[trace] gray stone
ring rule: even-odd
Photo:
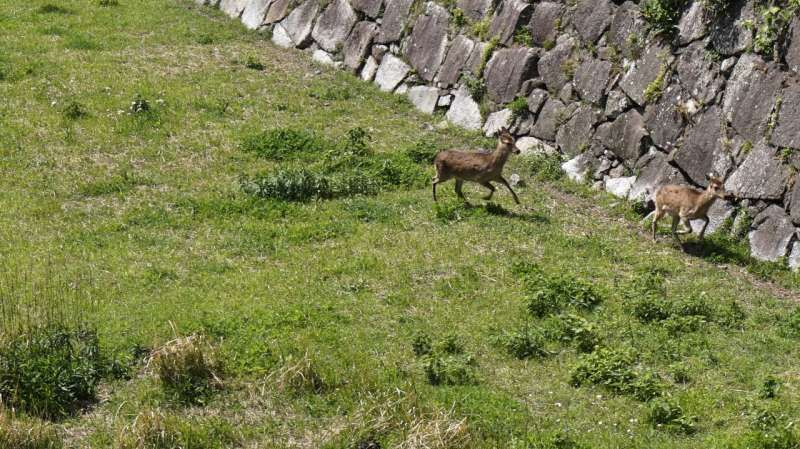
[[[631,57],[632,54],[637,53],[639,48],[645,40],[647,33],[646,23],[642,17],[639,6],[630,1],[627,1],[618,8],[610,25],[607,35],[609,44],[620,50],[625,57]]]
[[[645,105],[644,93],[650,84],[657,79],[662,72],[664,66],[668,66],[674,60],[669,48],[664,46],[660,42],[655,42],[648,46],[644,52],[640,60],[634,62],[628,69],[619,84],[621,89],[637,104],[641,106]]]
[[[374,38],[378,31],[377,25],[372,22],[367,21],[363,21],[356,24],[344,44],[343,50],[344,56],[344,65],[352,71],[355,72],[360,68],[366,56],[370,46]]]
[[[488,98],[499,104],[507,103],[513,100],[518,94],[523,82],[536,76],[536,65],[538,58],[538,52],[525,47],[510,48],[496,51],[486,66],[485,76]]]
[[[331,54],[321,49],[316,49],[312,54],[312,60],[320,64],[328,66],[334,66],[335,62]]]
[[[294,46],[294,43],[291,38],[282,25],[277,24],[273,27],[271,39],[274,44],[280,47],[285,48],[290,48]]]
[[[233,18],[238,18],[240,17],[248,2],[248,0],[221,0],[219,8],[223,12],[227,15]]]
[[[443,95],[439,97],[437,104],[438,107],[448,107],[452,104],[453,98],[455,96],[447,94],[449,95]]]
[[[264,24],[271,24],[282,20],[288,15],[289,11],[289,6],[292,0],[275,0],[271,2],[271,3],[264,19]]]
[[[360,74],[361,79],[365,81],[372,81],[378,69],[379,65],[377,61],[372,56],[368,56],[366,60]]]
[[[527,97],[527,102],[529,110],[534,116],[538,114],[542,107],[545,103],[548,97],[547,91],[540,89],[534,89]]]
[[[726,201],[716,200],[708,210],[708,215],[709,221],[705,232],[707,236],[714,233],[729,219],[732,218],[736,209],[730,202]],[[689,222],[693,232],[698,233],[701,231],[704,224],[704,220],[693,220]]]
[[[678,41],[680,45],[685,45],[698,40],[705,36],[707,31],[706,22],[706,14],[705,7],[702,1],[696,1],[691,4],[689,9],[685,11],[678,24]]]
[[[776,124],[771,136],[771,141],[775,146],[800,149],[800,84],[793,84],[783,90],[780,95],[782,100]]]
[[[271,2],[271,0],[250,0],[247,4],[242,14],[241,20],[245,27],[252,30],[257,29],[264,23],[264,19]]]
[[[432,114],[436,108],[439,97],[439,88],[420,85],[409,88],[408,95],[409,99],[414,106],[420,111],[428,114]]]
[[[636,176],[627,177],[611,178],[605,181],[605,190],[617,197],[627,199],[628,196],[636,180]]]
[[[426,81],[432,81],[437,72],[444,58],[447,45],[447,35],[449,24],[449,13],[442,7],[433,3],[427,3],[426,13],[417,19],[410,37],[406,51],[406,57],[419,76]]]
[[[677,73],[680,81],[690,95],[700,102],[707,104],[713,102],[725,84],[725,79],[720,75],[719,63],[713,61],[706,57],[706,51],[704,42],[696,42],[685,49],[677,60]]]
[[[631,110],[626,113],[619,116],[614,122],[601,125],[598,129],[596,135],[596,139],[617,156],[631,165],[635,164],[645,148],[645,138],[648,134],[645,128],[643,119],[639,112],[635,110]]]
[[[389,51],[389,47],[385,45],[372,45],[371,56],[379,63],[381,62],[384,55]]]
[[[721,14],[719,14],[719,18],[713,26],[710,33],[712,47],[720,54],[726,56],[737,54],[742,52],[749,48],[753,42],[753,33],[749,28],[748,23],[755,23],[754,0],[735,0],[729,4]]]
[[[595,125],[597,122],[599,114],[590,106],[586,105],[581,105],[576,112],[564,125],[560,127],[557,133],[556,141],[562,152],[566,153],[567,155],[574,156],[587,150],[591,142]]]
[[[367,16],[373,19],[377,18],[379,16],[383,0],[352,0],[352,5],[355,10],[362,12]]]
[[[759,260],[772,261],[776,261],[783,257],[787,256],[789,250],[789,246],[795,237],[797,232],[791,221],[782,208],[775,205],[770,205],[754,219],[753,225],[755,229],[749,233],[749,237],[751,252],[751,256]]]
[[[792,247],[792,249],[788,257],[788,264],[789,268],[796,272],[796,271],[800,271],[800,241],[795,241]]]
[[[614,12],[613,4],[608,0],[580,0],[576,9],[573,15],[573,24],[585,43],[592,44],[596,43],[600,37],[608,27],[612,20],[612,16]]]
[[[460,127],[472,130],[481,130],[482,120],[479,106],[471,97],[468,91],[465,87],[461,87],[456,93],[452,104],[446,115],[448,121]]]
[[[653,142],[657,146],[662,149],[669,151],[675,148],[678,139],[682,133],[688,117],[684,116],[680,111],[685,109],[687,99],[681,86],[677,84],[673,84],[666,88],[658,101],[654,104],[648,105],[645,111],[644,120]]]
[[[538,71],[551,92],[559,92],[570,80],[569,75],[565,69],[576,45],[576,41],[571,37],[562,41],[552,49],[544,54],[540,59],[538,65]]]
[[[512,117],[512,111],[506,108],[496,112],[491,113],[487,118],[486,122],[483,127],[484,134],[488,137],[494,136],[502,128],[507,128],[510,126]]]
[[[562,4],[550,1],[545,1],[534,5],[534,9],[528,27],[531,33],[532,41],[537,46],[545,46],[555,42],[557,37],[557,30],[556,25],[561,19],[564,9]]]
[[[794,223],[800,225],[800,175],[796,175],[794,179],[793,188],[791,197],[791,201],[789,205],[789,210]]]
[[[729,75],[731,71],[735,66],[738,60],[738,58],[734,56],[724,59],[720,66],[720,71],[725,74]]]
[[[725,178],[733,163],[731,156],[724,147],[725,131],[722,127],[723,123],[721,110],[718,106],[713,106],[699,116],[699,117],[686,131],[682,145],[671,154],[672,161],[679,166],[692,182],[698,185],[707,185],[706,176],[711,171]]]
[[[580,184],[585,183],[592,168],[592,158],[586,154],[580,154],[575,157],[562,164],[561,168],[570,180]]]
[[[575,75],[573,83],[578,93],[583,100],[596,104],[600,104],[604,97],[611,76],[612,64],[609,62],[591,58],[587,58],[582,62]]]
[[[377,43],[386,44],[400,40],[402,36],[409,19],[409,13],[414,0],[392,0],[387,2],[385,10],[382,18],[381,31],[376,40]]]
[[[307,0],[292,11],[281,23],[283,27],[293,42],[295,46],[304,48],[311,44],[311,34],[313,21],[319,11],[319,4],[317,0]]]
[[[467,62],[475,47],[475,42],[463,35],[458,35],[452,42],[445,58],[438,73],[438,81],[440,86],[447,87],[454,85],[457,83]]]
[[[776,156],[776,149],[768,145],[762,141],[755,144],[744,161],[725,183],[725,189],[738,198],[777,200],[781,198],[786,188],[789,172],[788,168],[782,165],[780,160]]]
[[[745,138],[753,142],[758,141],[765,135],[770,114],[775,106],[784,75],[777,66],[765,63],[759,56],[752,54],[745,54],[739,59],[729,80],[725,91],[723,107],[727,119],[736,131]]]
[[[471,20],[478,21],[482,19],[489,11],[492,6],[492,0],[457,0],[457,7],[464,12],[465,16]]]
[[[790,24],[788,43],[786,46],[785,59],[787,64],[792,71],[800,74],[800,18],[795,17]],[[799,245],[795,245],[796,248]]]
[[[567,110],[564,104],[559,100],[551,97],[545,103],[542,109],[539,113],[537,120],[534,126],[531,130],[531,134],[536,137],[549,141],[555,141],[558,128],[568,118],[567,114]]]
[[[379,87],[381,91],[390,92],[394,90],[407,76],[411,69],[408,65],[399,58],[391,54],[387,53],[383,58],[375,75],[375,82]]]
[[[627,110],[632,106],[632,103],[625,93],[618,90],[612,90],[608,95],[606,102],[605,114],[607,118],[614,119]]]
[[[526,155],[550,155],[557,154],[557,149],[543,141],[534,137],[527,136],[517,139],[516,146],[521,150],[521,154]]]
[[[480,71],[486,68],[482,66],[485,51],[487,51],[489,44],[482,42],[476,42],[472,52],[469,57],[465,65],[465,70],[468,70],[470,74],[477,78],[481,77],[482,73]]]
[[[394,93],[398,95],[406,95],[409,91],[409,86],[407,83],[403,83],[395,89]]]
[[[679,171],[668,163],[666,155],[659,151],[655,147],[651,147],[647,154],[641,157],[635,166],[639,175],[629,194],[629,199],[633,201],[644,201],[648,202],[652,200],[652,195],[659,186],[666,184],[683,184],[685,181]]]
[[[329,52],[337,51],[339,46],[345,41],[353,27],[357,21],[357,17],[355,13],[347,0],[333,0],[325,9],[317,20],[312,32],[312,37],[323,49]]]
[[[532,8],[529,3],[519,0],[504,0],[500,5],[494,16],[489,29],[489,36],[498,38],[500,44],[507,45],[512,43],[518,25],[528,23],[531,16]]]

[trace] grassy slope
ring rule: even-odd
[[[43,2],[5,2],[0,5],[0,127],[0,255],[12,266],[35,267],[54,263],[71,275],[91,275],[100,305],[97,321],[105,345],[116,350],[162,342],[171,336],[170,321],[183,333],[202,331],[220,340],[235,381],[204,410],[174,408],[174,414],[201,417],[199,425],[239,435],[249,444],[269,446],[337,444],[364,426],[372,406],[400,399],[422,411],[448,410],[453,421],[466,417],[473,447],[506,447],[530,434],[562,431],[590,447],[722,447],[748,430],[753,403],[797,417],[798,342],[781,336],[778,323],[792,305],[775,297],[797,293],[754,281],[735,267],[720,270],[702,259],[685,256],[667,244],[651,245],[607,197],[582,192],[570,195],[533,181],[521,194],[525,207],[514,207],[505,191],[497,199],[514,214],[507,216],[477,212],[455,222],[438,219],[427,190],[385,193],[377,197],[294,204],[249,202],[238,190],[237,178],[270,165],[238,149],[242,134],[280,126],[308,127],[334,139],[355,125],[370,129],[376,151],[395,151],[426,134],[444,146],[486,144],[483,139],[453,130],[425,131],[424,118],[398,97],[381,93],[347,75],[316,68],[300,52],[280,50],[213,11],[178,1],[139,0],[104,9],[90,0],[70,0],[67,13],[37,13]],[[526,321],[524,288],[510,268],[519,261],[535,262],[552,273],[567,272],[593,283],[606,297],[602,307],[584,316],[596,324],[605,343],[638,348],[641,362],[669,379],[670,365],[685,360],[692,382],[669,385],[668,392],[698,419],[699,433],[685,438],[645,424],[645,404],[601,389],[569,386],[569,371],[579,356],[567,346],[543,360],[517,361],[492,344],[496,334]],[[620,294],[637,270],[654,267],[666,271],[670,292],[707,293],[713,302],[738,301],[748,314],[743,323],[730,329],[712,325],[674,338],[658,325],[644,325],[632,318]],[[89,414],[64,423],[73,443],[106,447],[142,406],[158,406],[163,399],[146,377],[110,386],[103,402]],[[413,336],[421,331],[438,338],[455,332],[477,360],[479,382],[473,386],[431,387],[410,349]],[[306,353],[333,388],[322,394],[288,395],[274,392],[267,375],[288,357]],[[156,118],[143,121],[124,112],[138,93],[152,102]],[[777,400],[758,400],[757,390],[768,375],[778,376],[785,384]],[[73,100],[85,106],[89,116],[71,121],[61,112]],[[324,90],[331,85],[349,99],[325,100]],[[264,62],[264,72],[243,67],[248,56]],[[388,430],[385,442],[402,440],[403,430]],[[780,274],[784,286],[796,282],[796,277]]]

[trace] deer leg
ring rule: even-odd
[[[480,184],[490,190],[490,192],[486,197],[485,195],[484,200],[488,201],[491,200],[496,189],[495,188],[489,181]]]
[[[512,195],[516,204],[520,204],[520,202],[516,194],[511,187],[507,181],[501,175],[500,180],[504,185],[505,185]]]
[[[436,203],[437,200],[436,189],[437,185],[439,182],[438,178],[434,178],[432,185],[433,198]]]
[[[455,191],[459,198],[460,198],[465,201],[466,201],[466,199],[462,191],[463,184],[463,180],[460,179],[456,179],[455,184]]]
[[[683,246],[683,245],[678,235],[677,230],[679,220],[678,216],[673,216],[671,228],[671,231],[672,235],[681,247]]]
[[[680,217],[680,223],[681,225],[684,229],[683,230],[678,232],[679,235],[691,234],[692,230],[691,225],[688,218],[686,217]]]
[[[707,227],[710,221],[708,217],[704,217],[704,223],[701,230],[699,234],[699,240],[701,241],[704,239],[704,235]]]
[[[662,213],[659,209],[654,210],[654,215],[651,227],[652,229],[652,239],[655,243],[656,239],[656,234],[658,221],[660,220],[663,214]]]

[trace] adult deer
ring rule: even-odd
[[[658,221],[665,215],[672,215],[672,226],[671,231],[674,238],[682,245],[678,235],[677,228],[679,220],[686,229],[680,234],[688,234],[692,232],[689,221],[702,218],[705,222],[699,234],[699,239],[703,241],[705,230],[709,223],[708,212],[710,208],[717,199],[723,199],[727,196],[723,186],[725,181],[711,173],[707,175],[708,185],[705,191],[686,186],[676,185],[666,185],[657,189],[654,196],[655,202],[655,208],[652,226],[652,239],[656,241],[656,230]]]
[[[477,183],[489,189],[490,193],[483,199],[490,200],[496,189],[492,182],[499,182],[505,185],[511,193],[516,203],[520,203],[518,197],[502,174],[505,164],[511,154],[519,154],[520,150],[516,145],[516,140],[504,126],[498,134],[498,145],[493,153],[480,153],[451,150],[442,151],[435,157],[434,164],[437,173],[433,180],[433,199],[437,201],[436,190],[437,185],[455,178],[455,191],[460,198],[466,201],[462,191],[463,181],[469,181]]]

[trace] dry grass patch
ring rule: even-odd
[[[267,378],[265,383],[273,385],[280,392],[289,392],[297,394],[308,393],[321,393],[327,388],[327,384],[319,372],[313,359],[312,360],[307,351],[303,356],[296,360],[290,356],[281,368],[270,374]]]
[[[23,420],[15,419],[2,410],[0,410],[0,447],[12,449],[61,449],[63,446],[62,440],[56,431],[52,426],[33,420]]]
[[[165,391],[181,402],[188,403],[203,403],[212,392],[219,389],[223,386],[222,378],[223,364],[216,347],[203,335],[193,335],[174,339],[152,353],[147,362],[148,369],[156,375]]]

